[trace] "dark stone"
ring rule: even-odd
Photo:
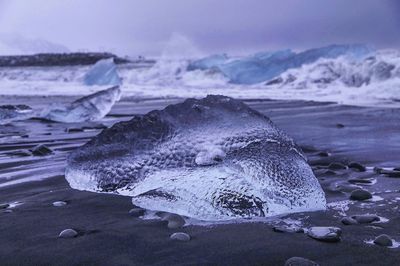
[[[354,184],[371,184],[372,182],[372,180],[368,179],[355,178],[353,179],[349,179],[348,182]]]
[[[10,205],[6,203],[4,204],[0,204],[0,209],[5,209],[9,207]]]
[[[353,184],[349,184],[341,183],[336,186],[336,189],[343,192],[351,192],[358,189],[361,189],[361,187]]]
[[[336,125],[337,128],[343,128],[346,126],[342,125],[344,124],[338,123]]]
[[[380,174],[382,174],[389,177],[399,178],[400,176],[400,171],[390,170],[382,170],[381,169]]]
[[[156,214],[164,221],[166,221],[168,222],[167,226],[171,229],[175,229],[180,228],[184,225],[185,225],[185,221],[181,215],[165,212],[161,212]]]
[[[325,242],[336,242],[340,241],[341,229],[337,227],[321,227],[317,226],[319,227],[312,227],[307,231],[307,235],[317,240]]]
[[[321,157],[329,157],[330,155],[330,153],[325,151],[322,151],[317,154],[317,155]]]
[[[285,262],[284,266],[320,266],[317,263],[308,259],[300,257],[292,257]]]
[[[173,240],[176,240],[186,242],[191,240],[190,234],[189,236],[187,233],[182,232],[178,232],[173,234],[169,237]]]
[[[366,171],[366,167],[361,164],[357,162],[352,162],[348,164],[348,167],[354,170],[356,170],[360,172],[364,172]]]
[[[329,169],[334,170],[342,170],[347,169],[347,166],[341,163],[337,162],[332,162],[334,163],[330,163],[328,167]]]
[[[373,170],[374,172],[380,174],[383,169],[383,168],[378,167],[374,167]]]
[[[44,54],[28,55],[24,55],[0,56],[0,67],[12,67],[35,66],[58,66],[81,65],[91,65],[102,59],[113,58],[116,64],[129,63],[130,61],[126,59],[118,57],[116,55],[109,53],[53,53],[42,53]]]
[[[341,219],[341,222],[345,225],[353,225],[358,223],[356,220],[351,217],[345,217]]]
[[[353,200],[358,200],[360,201],[370,199],[372,198],[372,195],[369,191],[361,189],[358,189],[351,192],[350,199]]]
[[[388,247],[388,246],[392,246],[393,245],[393,241],[392,240],[388,235],[384,234],[380,235],[373,241],[376,245]]]
[[[67,205],[67,202],[63,201],[56,201],[51,204],[55,207],[62,207]]]
[[[134,217],[140,217],[144,215],[145,214],[145,210],[141,208],[132,208],[129,212],[130,215]]]
[[[273,229],[275,232],[288,233],[302,233],[305,231],[302,228],[298,227],[293,227],[285,225],[277,225],[273,227]]]
[[[84,131],[83,128],[67,128],[66,127],[65,132],[69,133],[82,132]]]
[[[355,220],[359,223],[361,224],[370,223],[377,221],[381,221],[380,220],[379,216],[375,215],[366,214],[364,215],[355,215],[350,217]]]
[[[59,238],[73,238],[77,236],[79,234],[73,229],[67,229],[63,230],[59,235]]]
[[[49,148],[46,146],[42,144],[40,145],[39,145],[33,148],[31,151],[34,156],[45,156],[53,153],[53,151]]]

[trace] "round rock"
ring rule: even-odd
[[[49,148],[46,146],[42,144],[41,145],[35,146],[31,151],[34,156],[45,156],[53,153],[53,151]]]
[[[334,170],[342,170],[347,169],[347,166],[341,163],[337,162],[332,162],[334,163],[330,163],[328,167],[329,169]]]
[[[276,226],[274,226],[273,229],[275,232],[288,233],[302,233],[305,231],[301,228],[296,226],[278,225]]]
[[[364,172],[366,171],[366,167],[363,165],[357,162],[352,162],[348,164],[348,167],[352,169],[360,172]]]
[[[63,201],[56,201],[51,204],[55,207],[61,207],[67,205],[67,203]]]
[[[167,221],[168,223],[168,228],[173,229],[181,228],[184,224],[185,226],[185,221],[182,216],[178,215],[179,214],[168,213],[164,212],[166,213],[160,213],[159,215],[163,221]]]
[[[327,242],[336,242],[340,241],[341,229],[337,227],[312,227],[307,231],[307,235],[317,240]]]
[[[354,219],[351,217],[345,217],[341,219],[341,222],[345,225],[351,225],[358,224],[358,222]]]
[[[130,215],[134,217],[140,217],[144,215],[145,214],[145,210],[141,208],[132,208],[129,212]]]
[[[351,200],[356,200],[360,201],[370,199],[372,198],[372,194],[368,191],[363,189],[358,189],[353,191],[352,190],[350,197]]]
[[[393,241],[392,240],[388,235],[384,234],[383,234],[381,235],[380,235],[376,238],[375,239],[373,242],[377,245],[382,246],[387,246],[385,247],[391,246],[393,245]]]
[[[75,230],[71,229],[67,229],[63,230],[59,235],[59,238],[73,238],[77,236],[78,234]]]
[[[310,260],[302,257],[292,257],[286,261],[284,265],[287,266],[318,266],[320,265],[315,262]]]
[[[178,232],[173,234],[169,237],[174,240],[183,241],[185,242],[190,241],[191,237],[186,233],[180,232]]]
[[[379,216],[375,215],[366,214],[364,215],[355,215],[350,217],[355,220],[359,223],[361,224],[370,223],[377,221],[381,221],[380,220]]]
[[[10,205],[6,203],[4,204],[0,204],[0,209],[5,209],[9,207]]]

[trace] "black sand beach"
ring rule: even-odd
[[[63,124],[31,119],[0,126],[0,204],[18,202],[22,204],[0,210],[0,265],[283,265],[289,257],[298,256],[308,258],[322,265],[398,265],[400,261],[400,248],[389,248],[366,243],[381,234],[386,234],[396,241],[400,241],[400,179],[373,171],[374,166],[389,169],[400,167],[400,109],[391,109],[344,106],[332,103],[322,103],[294,101],[247,100],[247,104],[271,118],[273,122],[293,137],[306,153],[317,177],[325,191],[329,207],[327,211],[293,214],[280,217],[269,223],[246,223],[204,226],[189,225],[179,229],[169,229],[162,220],[144,220],[130,216],[128,211],[133,207],[129,197],[84,192],[71,189],[62,175],[67,154],[85,143],[105,126],[109,127],[117,121],[128,120],[134,115],[162,108],[181,99],[159,100],[144,100],[124,99],[115,105],[110,114],[99,123]],[[305,228],[313,226],[333,226],[342,228],[341,242],[329,243],[315,240],[303,233],[282,233],[273,231],[273,224],[290,224],[297,220]],[[12,104],[23,103],[35,107],[43,107],[54,101],[69,101],[73,99],[62,97],[25,97],[1,96],[0,104]],[[372,223],[345,225],[341,222],[343,216],[369,214],[378,215],[380,220]],[[53,150],[53,154],[45,156],[22,156],[21,151],[31,149],[39,144],[44,144]],[[361,187],[372,193],[373,199],[362,201],[349,201],[350,191]],[[175,232],[187,232],[192,238],[190,242],[173,241],[168,237]],[[357,162],[366,167],[366,172],[361,172],[352,168],[339,169],[330,163],[340,163],[346,167],[352,162]],[[70,239],[58,238],[59,233],[69,227],[79,232],[77,237]],[[56,201],[66,201],[67,206],[55,207],[51,204]],[[17,183],[22,180],[33,181]]]

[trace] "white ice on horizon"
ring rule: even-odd
[[[237,98],[296,100],[306,100],[332,102],[349,105],[395,107],[399,106],[400,90],[400,51],[381,50],[371,54],[369,59],[361,60],[356,60],[344,57],[332,59],[321,59],[311,64],[307,64],[295,69],[288,70],[280,76],[285,81],[292,80],[288,77],[295,77],[294,81],[275,84],[266,86],[264,82],[252,85],[244,85],[232,84],[223,74],[210,70],[185,71],[191,60],[162,58],[154,65],[118,65],[118,72],[123,81],[121,88],[123,96],[142,98],[177,97],[181,98],[194,97],[200,98],[210,94],[219,94]],[[68,67],[37,67],[3,68],[0,74],[1,95],[85,95],[105,89],[107,86],[87,86],[83,84],[84,76],[91,67],[85,66],[72,66]],[[386,67],[386,72],[379,71],[380,67]]]

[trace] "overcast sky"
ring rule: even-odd
[[[0,34],[16,34],[24,37],[37,38],[64,45],[73,51],[80,49],[97,50],[108,50],[123,55],[156,55],[161,53],[165,44],[173,36],[181,36],[174,42],[183,42],[181,50],[192,43],[197,49],[206,53],[226,52],[239,53],[285,48],[301,49],[335,43],[367,43],[380,47],[400,47],[400,1],[394,0],[57,0],[0,0]]]

